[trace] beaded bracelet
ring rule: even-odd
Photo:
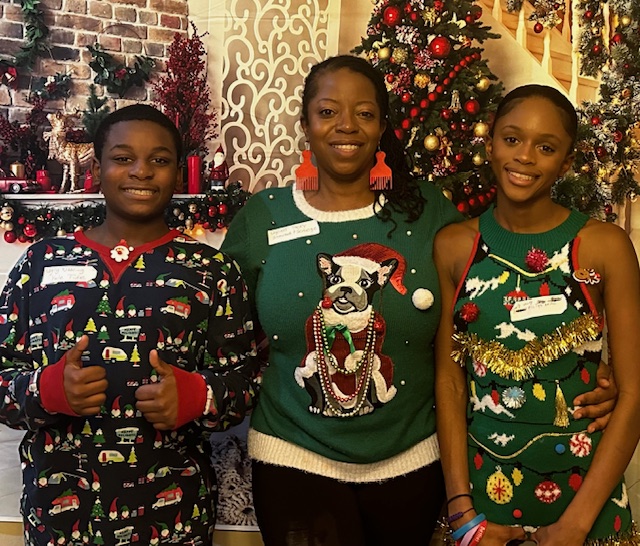
[[[486,520],[486,517],[483,512],[471,520],[452,533],[451,537],[453,540],[457,540],[466,534],[470,530],[481,522]]]
[[[447,523],[451,524],[461,518],[465,514],[475,509],[472,507],[464,511],[458,512],[446,518]]]
[[[452,502],[457,499],[459,498],[466,497],[473,498],[473,496],[469,493],[463,493],[461,494],[455,495],[447,500],[447,506]]]

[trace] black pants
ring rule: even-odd
[[[289,468],[274,466],[253,461],[253,495],[257,518],[265,546],[428,546],[444,501],[445,493],[441,466],[438,462],[403,476],[379,483],[356,484],[343,482]]]

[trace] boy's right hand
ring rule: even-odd
[[[90,366],[84,369],[81,357],[83,352],[89,345],[89,337],[84,334],[75,345],[67,351],[63,379],[64,391],[69,405],[77,415],[96,415],[100,413],[100,409],[106,400],[106,391],[108,384],[106,377],[106,370],[101,366]]]

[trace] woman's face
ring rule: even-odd
[[[317,93],[310,99],[308,107],[308,118],[302,120],[302,126],[312,151],[315,156],[321,182],[328,179],[340,183],[349,183],[362,180],[368,184],[369,172],[373,165],[375,152],[387,123],[382,119],[373,83],[364,76],[345,68],[320,74],[317,81]]]
[[[486,148],[497,182],[499,194],[518,202],[524,202],[535,198],[549,199],[552,184],[570,168],[574,157],[571,152],[572,140],[564,128],[562,110],[545,97],[529,97],[518,101],[509,112],[496,121],[492,138],[487,141]]]

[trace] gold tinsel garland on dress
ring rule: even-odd
[[[476,333],[456,333],[452,336],[454,347],[451,356],[456,363],[463,365],[467,356],[471,357],[475,361],[480,361],[492,372],[504,378],[510,378],[518,381],[533,377],[535,369],[545,366],[583,344],[597,339],[601,330],[598,319],[591,314],[586,314],[574,319],[571,323],[557,327],[553,333],[544,334],[541,338],[537,338],[527,342],[525,346],[518,350],[510,350],[503,343],[493,340],[488,341],[480,338]]]

